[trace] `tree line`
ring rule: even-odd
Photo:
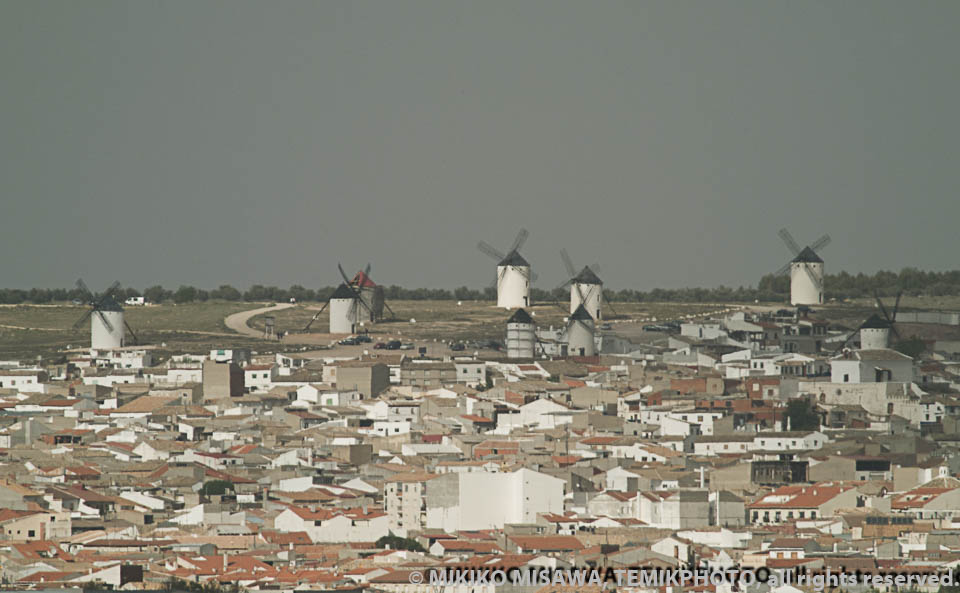
[[[901,291],[910,296],[945,296],[960,295],[960,271],[934,272],[905,267],[900,272],[880,271],[874,274],[851,274],[844,272],[825,276],[826,297],[839,299],[869,297],[877,291],[883,296],[893,296]],[[337,287],[326,287],[313,289],[295,285],[286,288],[256,284],[245,290],[224,284],[212,290],[183,285],[174,290],[157,285],[140,290],[132,288],[119,288],[114,295],[120,300],[141,296],[151,303],[170,302],[180,304],[213,300],[261,302],[268,301],[326,301]],[[755,287],[728,287],[663,289],[657,288],[647,291],[634,289],[604,290],[605,297],[612,302],[749,302],[755,301],[772,302],[785,300],[789,293],[789,276],[765,275]],[[496,290],[493,286],[477,289],[464,286],[453,289],[408,288],[393,285],[384,287],[384,297],[389,300],[496,300]],[[0,289],[0,304],[43,304],[84,300],[84,294],[76,289]],[[569,288],[546,289],[531,288],[531,299],[535,302],[566,301],[569,297]]]

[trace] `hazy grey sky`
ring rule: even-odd
[[[960,97],[960,1],[940,1],[489,1],[67,1],[0,2],[0,245],[4,286],[65,286],[81,275],[95,288],[117,279],[127,285],[334,284],[337,260],[354,270],[372,260],[378,282],[431,287],[489,284],[494,264],[474,248],[479,238],[505,247],[521,225],[532,231],[525,254],[548,289],[564,279],[558,249],[565,246],[578,264],[602,262],[606,284],[617,289],[753,283],[789,259],[775,232],[784,225],[803,243],[829,231],[835,240],[824,252],[828,272],[916,266],[938,270],[958,267]]]

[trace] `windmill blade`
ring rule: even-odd
[[[783,228],[778,231],[778,234],[783,241],[791,252],[796,256],[800,253],[801,249],[797,243],[789,232],[786,228]]]
[[[340,263],[338,262],[337,266],[338,270],[341,275],[343,279],[345,284],[349,287],[353,285],[351,280],[346,274]]]
[[[365,277],[366,276],[369,277],[372,265],[369,261],[367,265],[365,268],[363,273]]]
[[[111,333],[115,329],[112,324],[100,310],[93,311],[97,314],[101,321]]]
[[[76,281],[76,286],[82,293],[84,297],[89,298],[92,302],[93,298],[93,294],[85,283],[81,278]]]
[[[773,274],[775,276],[780,276],[784,275],[790,271],[793,261],[788,262]]]
[[[511,247],[510,252],[515,252],[522,248],[527,239],[529,235],[529,231],[525,228],[521,228],[518,233]]]
[[[304,332],[308,331],[313,323],[317,320],[328,306],[330,301],[329,302],[329,298],[323,305],[320,309],[311,319],[303,329]]]
[[[365,301],[359,289],[354,288],[355,301],[358,301],[368,312],[372,314],[373,310],[371,306]]]
[[[108,287],[105,291],[95,298],[93,304],[94,308],[99,309],[107,299],[111,298],[114,292],[119,289],[121,285],[119,281],[116,281]]]
[[[895,322],[900,302],[904,290],[900,290],[897,295],[895,303],[891,317],[891,322]]]
[[[538,275],[532,272],[532,269],[528,268],[525,271],[524,268],[515,268],[532,284],[538,279]]]
[[[811,267],[808,262],[803,262],[803,268],[808,277],[815,286],[820,290],[821,286],[821,282],[813,271]]]
[[[825,234],[810,245],[810,249],[816,252],[826,247],[832,240],[829,234]]]
[[[600,276],[602,271],[602,267],[597,263],[595,263],[592,265],[588,267],[593,271],[595,275]]]
[[[138,339],[135,333],[132,329],[128,322],[124,319],[124,324],[127,330],[131,336],[133,340],[133,344],[137,344],[138,343]]]
[[[571,279],[575,277],[577,273],[574,265],[568,253],[565,248],[561,248],[560,251],[561,257],[568,274]]]
[[[875,290],[874,293],[875,299],[883,315],[887,322],[893,324],[890,316],[880,297],[878,290]]]
[[[383,302],[384,307],[390,312],[391,318],[392,319],[396,319],[396,315],[392,309],[386,301],[385,299]]]
[[[898,292],[895,303],[894,308],[891,315],[890,322],[891,329],[897,341],[901,341],[901,337],[896,327],[895,321],[898,310],[901,297],[903,292],[902,290]]]
[[[478,250],[499,262],[506,258],[506,255],[502,253],[498,250],[488,243],[484,241],[480,241],[477,245]]]
[[[847,336],[841,344],[837,350],[838,351],[842,351],[854,336],[858,335],[864,323],[860,323],[862,324],[855,329],[849,334]]]
[[[605,291],[604,292],[601,287],[601,292],[603,299],[614,314],[614,317],[619,317],[619,315],[614,308]]]
[[[72,325],[73,329],[77,329],[86,322],[86,320],[93,314],[93,309],[89,309]]]
[[[104,297],[111,295],[117,290],[121,287],[121,283],[119,281],[115,281],[102,293]]]
[[[583,292],[581,284],[575,282],[571,285],[573,285],[580,300],[579,301],[580,304],[586,306],[586,298]]]

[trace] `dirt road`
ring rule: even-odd
[[[248,321],[254,317],[261,314],[273,311],[278,311],[296,306],[291,303],[282,303],[266,307],[235,313],[226,317],[224,320],[225,325],[230,329],[245,336],[256,338],[262,338],[263,334],[262,330],[254,329],[248,326]]]

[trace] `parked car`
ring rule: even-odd
[[[610,330],[612,329],[612,325],[609,323],[605,323],[600,326],[600,329],[605,330]]]
[[[377,350],[381,349],[385,349],[387,348],[387,344],[382,342],[377,342],[379,343],[374,344],[373,349],[377,349]]]
[[[663,327],[658,325],[654,325],[650,324],[651,325],[644,325],[643,327],[643,331],[656,332],[658,332],[663,331]]]
[[[338,344],[347,346],[358,345],[360,342],[355,337],[351,337],[349,338],[343,339],[338,342]]]
[[[393,341],[389,341],[386,345],[386,349],[391,350],[399,350],[401,347],[401,342],[397,340],[391,340]]]
[[[455,344],[451,344],[450,349],[453,351],[464,351],[466,348],[464,344],[462,343],[453,343]]]
[[[400,347],[401,350],[410,350],[414,349],[415,345],[412,343],[402,343]]]
[[[360,335],[355,338],[356,339],[358,343],[370,343],[372,342],[372,338],[367,335]]]

